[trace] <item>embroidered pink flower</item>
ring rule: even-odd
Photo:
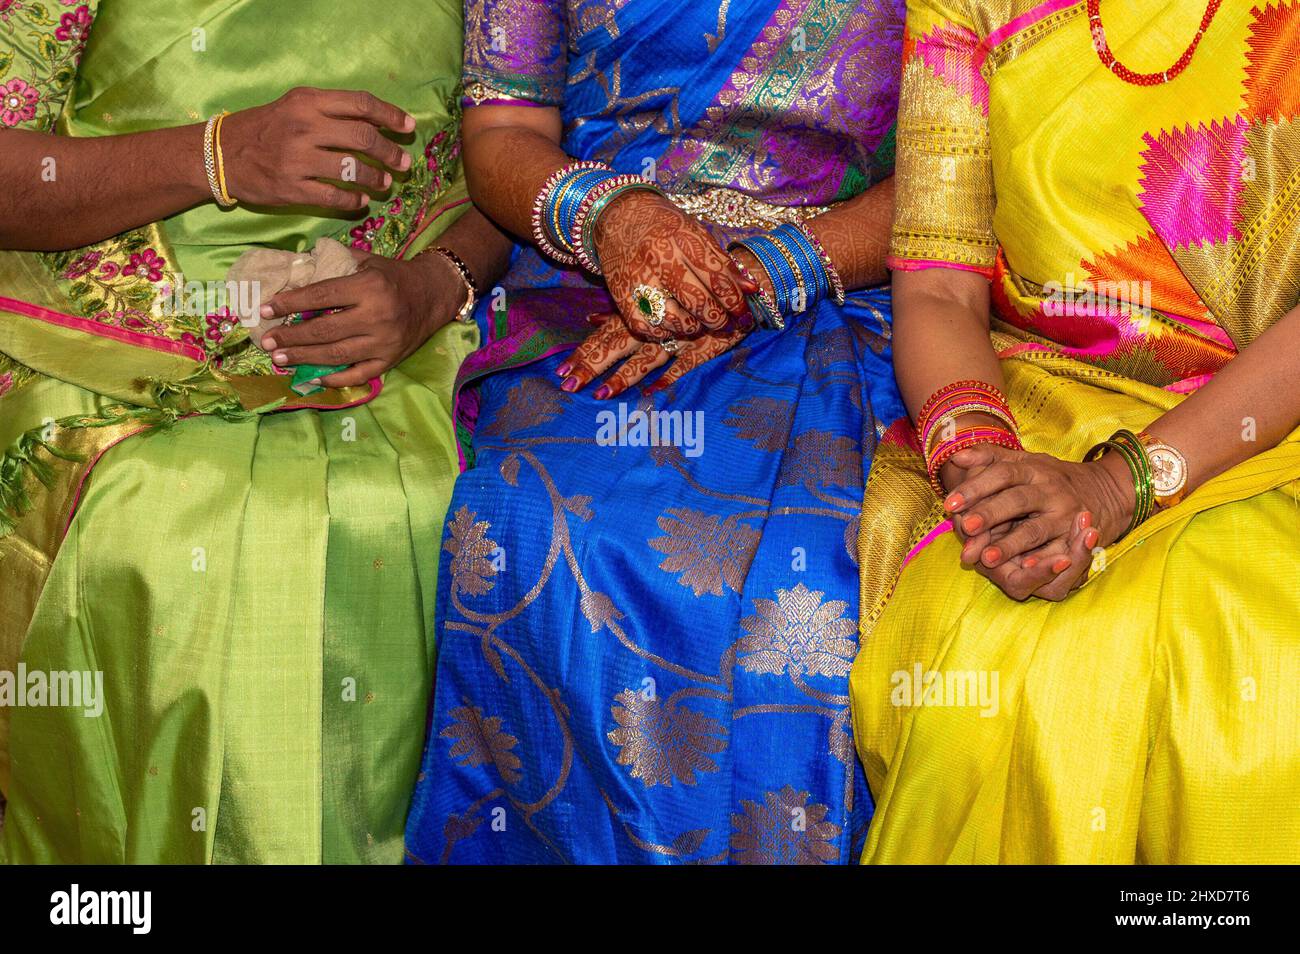
[[[71,280],[83,277],[94,269],[102,259],[102,253],[95,251],[82,256],[75,261],[64,273],[64,277]]]
[[[399,197],[393,199],[389,206],[389,212],[394,215],[400,215],[404,208],[404,201]]]
[[[0,397],[13,388],[13,375],[11,371],[0,375]],[[4,1],[0,0],[0,4]]]
[[[13,78],[5,84],[0,84],[0,125],[13,127],[33,119],[36,113],[36,105],[40,98],[40,93],[21,78]]]
[[[22,0],[0,0],[0,21],[8,22],[12,13],[22,9],[23,5]]]
[[[60,19],[60,25],[55,32],[55,38],[61,42],[71,42],[79,48],[85,44],[92,19],[88,6],[83,4],[73,12],[63,14]]]
[[[162,277],[165,263],[157,254],[155,250],[148,248],[141,253],[133,253],[130,257],[128,265],[122,269],[122,276],[133,276],[139,274],[150,282],[158,282]]]
[[[367,218],[364,223],[352,229],[350,234],[353,238],[352,247],[367,252],[372,251],[373,245],[379,231],[385,223],[385,218],[381,216],[376,218]]]
[[[213,343],[220,343],[234,328],[238,318],[228,307],[222,307],[219,311],[206,316],[207,329],[204,336]]]

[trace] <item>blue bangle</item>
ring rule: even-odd
[[[798,262],[805,286],[811,285],[816,290],[809,307],[813,306],[829,295],[831,291],[830,281],[824,265],[816,249],[801,229],[794,225],[786,224],[772,230],[772,237],[790,250]]]

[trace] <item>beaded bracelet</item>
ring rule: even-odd
[[[1017,450],[1023,449],[1020,440],[1015,434],[1000,428],[984,426],[960,428],[951,439],[941,443],[927,462],[927,472],[931,486],[939,497],[943,497],[946,491],[939,478],[939,472],[952,456],[961,451],[980,444],[991,444]]]
[[[1154,474],[1141,440],[1131,431],[1123,429],[1117,431],[1109,439],[1094,446],[1084,457],[1085,462],[1098,459],[1108,451],[1114,451],[1120,455],[1128,467],[1133,478],[1135,490],[1135,506],[1130,522],[1119,539],[1125,536],[1151,516],[1155,506]]]

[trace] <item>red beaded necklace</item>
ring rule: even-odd
[[[1207,7],[1195,36],[1187,48],[1171,67],[1162,72],[1150,73],[1137,73],[1118,61],[1109,48],[1100,16],[1100,0],[1087,0],[1087,9],[1094,48],[1102,64],[1122,80],[1134,85],[1151,86],[1166,83],[1175,78],[1189,65],[1203,36],[1217,12],[1222,0],[1209,0]]]

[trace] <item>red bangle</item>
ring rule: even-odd
[[[932,487],[941,499],[945,494],[945,490],[939,478],[939,472],[944,464],[953,456],[962,450],[981,444],[991,444],[1017,450],[1023,449],[1018,437],[1006,429],[984,426],[960,428],[954,437],[940,445],[927,462],[927,473]]]
[[[933,415],[939,404],[947,399],[984,400],[1010,413],[1009,404],[1003,392],[992,384],[976,379],[967,379],[954,382],[939,389],[931,395],[917,416],[916,421],[918,431],[924,429],[928,421]]]

